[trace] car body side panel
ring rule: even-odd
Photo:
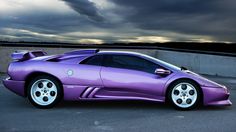
[[[101,86],[102,84],[100,77],[100,71],[101,67],[95,66],[84,65],[74,64],[64,64],[52,62],[36,61],[31,61],[27,62],[19,62],[12,65],[15,65],[11,67],[15,67],[8,72],[8,73],[12,79],[12,80],[21,81],[25,81],[28,76],[29,75],[35,72],[40,72],[49,74],[54,76],[60,79],[62,83],[62,84],[66,84],[87,85],[92,85],[90,84]],[[73,73],[68,73],[71,72]]]
[[[69,100],[67,101],[71,100],[74,101],[79,100],[85,90],[86,90],[87,86],[72,85],[63,85],[64,99],[65,100]]]
[[[114,98],[118,97],[131,98],[135,97],[140,98],[159,99],[157,100],[163,101],[165,97],[163,95],[163,86],[164,88],[166,81],[171,77],[161,77],[157,75],[143,72],[139,71],[125,69],[115,68],[106,67],[102,67],[101,74],[102,80],[104,84],[104,90],[99,92],[97,96],[102,97],[110,97],[110,98],[114,97]]]
[[[62,83],[65,84],[75,85],[86,86],[93,86],[102,87],[103,85],[101,80],[100,73],[101,67],[99,66],[81,65],[78,65],[78,64],[76,65],[71,65],[65,68],[64,69],[63,74],[65,74],[65,77],[61,79]],[[68,75],[68,71],[69,72],[72,71],[73,73],[73,75]]]
[[[78,64],[65,64],[53,62],[37,61],[28,61],[24,62],[16,62],[18,63],[13,62],[9,68],[10,68],[8,73],[11,79],[5,81],[5,85],[7,83],[10,88],[20,95],[26,96],[24,94],[24,87],[26,86],[19,87],[16,89],[15,87],[9,86],[8,82],[13,81],[21,84],[25,84],[25,80],[26,80],[28,76],[34,73],[44,73],[49,74],[59,79],[63,85],[68,86],[69,86],[70,90],[69,91],[73,91],[78,93],[75,93],[79,95],[83,92],[82,88],[91,87],[89,86],[98,87],[103,87],[103,85],[100,77],[100,73],[101,67],[99,66],[80,65]],[[64,91],[68,91],[68,87],[63,87],[67,90]],[[79,90],[74,90],[77,89]],[[75,97],[70,97],[73,98]]]

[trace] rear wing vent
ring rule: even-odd
[[[95,54],[99,52],[99,50],[97,49],[90,49],[86,50],[77,50],[69,52],[64,53],[64,54],[69,55],[74,55],[87,54]]]
[[[43,51],[25,51],[19,50],[21,51],[15,51],[15,52],[11,54],[11,58],[16,61],[23,61],[31,59],[37,57],[41,56],[45,56],[47,53]]]

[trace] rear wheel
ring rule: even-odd
[[[201,97],[198,85],[197,86],[194,82],[187,80],[179,80],[181,81],[177,81],[172,84],[168,93],[168,98],[169,100],[175,108],[183,110],[186,110],[196,108],[200,103]]]
[[[35,106],[39,108],[51,108],[57,104],[58,104],[62,97],[62,89],[59,82],[54,77],[43,75],[44,76],[39,76],[35,78],[29,83],[27,91],[28,98],[31,103]]]

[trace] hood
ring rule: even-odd
[[[187,78],[191,78],[196,81],[202,86],[210,87],[214,87],[216,88],[218,87],[223,88],[226,86],[217,83],[202,76],[198,74],[188,70],[184,70],[180,72],[183,72],[181,73],[187,76],[189,77]]]

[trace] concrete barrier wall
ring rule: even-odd
[[[192,53],[181,52],[171,51],[165,51],[161,50],[163,51],[157,51],[156,57],[157,57],[170,63],[174,64],[178,66],[183,66],[193,71],[201,74],[216,75],[230,77],[236,77],[236,57],[223,56],[215,55],[202,54]]]
[[[236,57],[222,56],[218,55],[200,54],[196,53],[192,53],[173,51],[160,50],[152,49],[101,49],[104,50],[114,50],[131,51],[143,53],[157,58],[176,65],[179,66],[183,66],[195,72],[202,74],[215,75],[231,77],[236,77]],[[28,47],[0,47],[0,72],[6,72],[8,64],[12,61],[10,57],[11,53],[15,51],[16,50],[43,50],[47,52],[49,54],[58,54],[73,50],[77,50],[78,48],[77,49],[73,48],[60,48]]]

